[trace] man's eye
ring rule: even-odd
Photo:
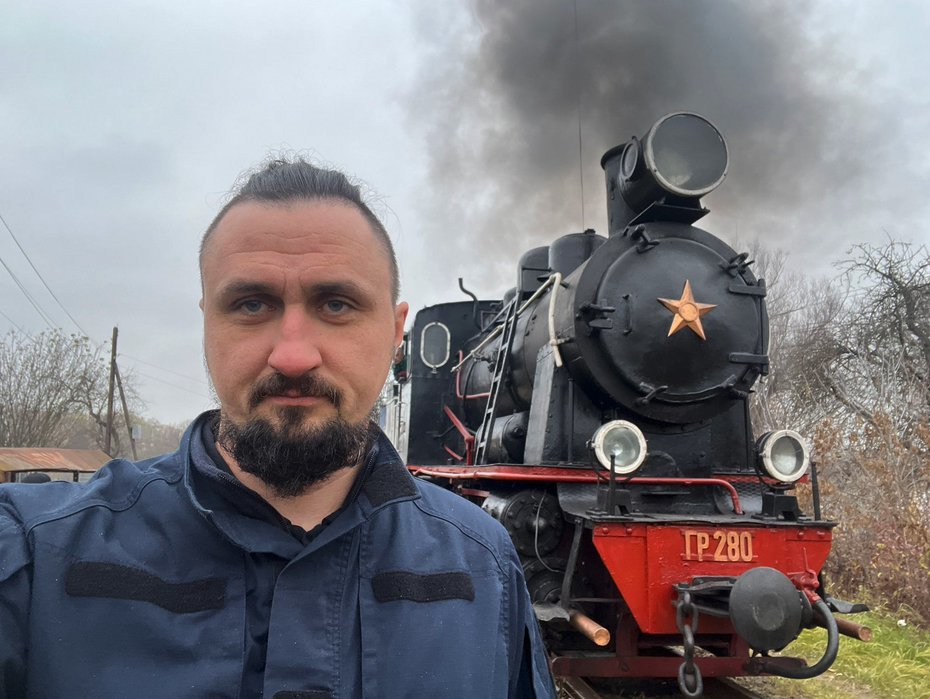
[[[265,304],[261,301],[252,299],[254,300],[245,300],[239,307],[244,310],[248,313],[257,313],[263,310]]]
[[[332,313],[341,313],[348,309],[349,307],[347,303],[343,301],[339,300],[329,300],[324,305],[326,310]]]

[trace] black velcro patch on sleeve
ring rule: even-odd
[[[379,602],[387,602],[399,600],[408,600],[416,602],[429,602],[452,599],[461,599],[473,601],[475,596],[473,581],[467,572],[453,572],[430,574],[421,574],[405,571],[390,571],[376,574],[372,579],[372,586],[375,598]]]
[[[273,695],[273,699],[332,699],[332,693],[328,691],[316,690],[307,690],[299,691],[283,690],[277,692]]]
[[[172,613],[184,614],[223,608],[225,601],[226,580],[218,577],[205,578],[181,583],[170,583],[150,573],[136,568],[112,563],[96,562],[78,562],[69,566],[65,579],[65,590],[69,596],[119,599],[152,603]]]
[[[374,508],[384,503],[397,498],[417,495],[418,491],[413,477],[404,465],[395,462],[386,464],[377,469],[367,478],[363,487],[363,491]]]

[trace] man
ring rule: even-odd
[[[407,358],[404,352],[403,345],[397,347],[394,357],[393,364],[393,373],[395,381],[402,383],[406,382],[407,378]]]
[[[517,557],[503,528],[465,500],[412,478],[369,416],[401,340],[408,305],[397,302],[398,268],[385,230],[344,175],[302,162],[273,161],[246,181],[207,229],[201,248],[205,357],[221,410],[201,415],[186,432],[177,452],[138,463],[110,461],[88,485],[7,486],[0,495],[0,698],[243,698],[290,699],[554,697],[553,689]]]
[[[46,483],[51,481],[51,477],[47,473],[41,472],[30,472],[21,478],[19,482],[22,483]]]

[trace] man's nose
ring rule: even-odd
[[[269,366],[286,376],[298,376],[321,366],[322,358],[318,347],[319,335],[314,329],[313,321],[302,308],[286,308],[283,314],[273,349],[268,360]]]

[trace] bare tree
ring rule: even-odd
[[[920,436],[917,429],[930,411],[930,261],[927,249],[892,240],[884,246],[858,245],[851,252],[853,257],[841,263],[845,275],[839,280],[816,280],[788,270],[786,254],[755,246],[756,272],[768,280],[771,374],[758,386],[753,407],[756,423],[769,429],[791,425],[810,429],[827,417],[836,428],[848,430],[863,422],[883,432],[890,426],[907,445]]]
[[[852,249],[852,257],[841,264],[858,292],[847,308],[848,332],[836,365],[837,382],[833,389],[838,399],[864,419],[873,423],[876,411],[891,419],[903,440],[910,442],[915,437],[917,424],[930,413],[930,254],[926,247],[892,240],[882,246],[858,245]]]
[[[752,407],[753,423],[761,430],[792,428],[804,434],[812,434],[817,425],[835,410],[835,401],[826,395],[820,376],[824,367],[836,353],[835,328],[842,320],[848,291],[842,284],[828,280],[810,278],[790,268],[787,253],[780,249],[769,249],[756,242],[751,248],[757,276],[765,279],[768,291],[766,302],[770,324],[768,355],[770,359],[769,374],[758,383],[753,396]]]
[[[96,346],[86,337],[71,335],[56,330],[42,333],[33,337],[11,331],[0,340],[0,446],[35,447],[58,447],[66,443],[89,417],[95,427],[97,445],[102,445],[105,435],[109,363],[103,346]],[[131,379],[128,375],[124,380],[131,403],[140,404]],[[119,430],[114,429],[115,445],[114,455],[120,452]]]
[[[826,515],[838,522],[828,573],[852,594],[862,587],[873,591],[892,604],[908,604],[930,620],[930,582],[925,574],[930,564],[930,358],[930,257],[926,248],[892,240],[881,246],[857,245],[840,265],[843,275],[834,281],[814,280],[791,271],[785,253],[755,248],[756,273],[769,281],[770,346],[771,372],[757,387],[752,407],[754,423],[760,428],[794,427],[811,439],[819,466]]]

